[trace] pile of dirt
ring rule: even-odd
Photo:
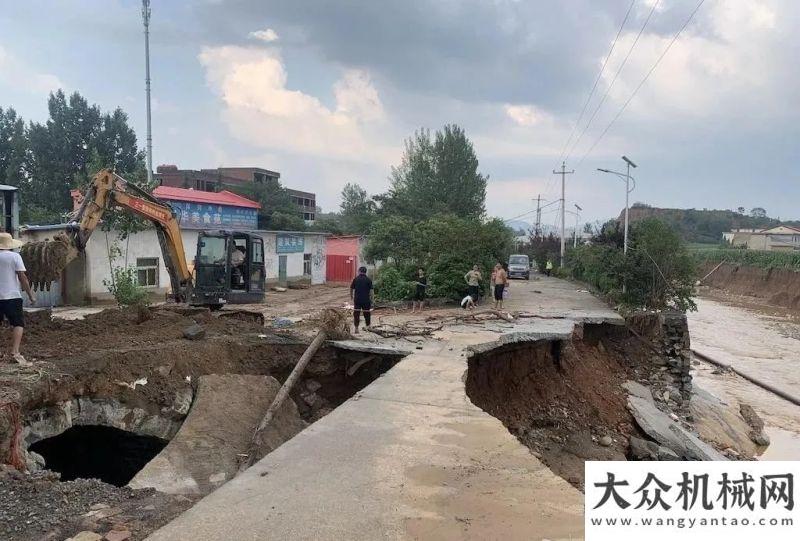
[[[630,435],[635,432],[632,418],[626,407],[627,394],[621,386],[629,376],[630,368],[620,341],[624,339],[612,325],[583,338],[570,341],[542,341],[510,345],[470,357],[465,389],[472,402],[502,421],[509,430],[552,470],[578,488],[583,489],[585,460],[625,460]]]
[[[59,540],[68,538],[82,531],[93,531],[102,535],[113,529],[131,531],[131,540],[140,540],[191,506],[195,501],[188,497],[163,494],[151,489],[136,490],[116,487],[96,480],[82,479],[61,483],[55,474],[44,472],[27,475],[6,467],[0,466],[0,528],[0,538],[7,541],[26,541],[36,539]]]
[[[232,318],[218,317],[207,311],[186,315],[167,309],[150,309],[152,318],[143,318],[137,308],[121,309],[108,309],[89,315],[82,319],[68,320],[52,317],[49,311],[45,310],[26,314],[26,329],[22,350],[28,360],[64,359],[79,353],[101,350],[121,350],[182,339],[184,329],[195,323],[201,324],[210,336],[232,336],[264,332],[259,325]],[[0,333],[0,341],[8,338],[9,329],[5,328]]]
[[[800,272],[789,269],[766,269],[750,266],[724,263],[703,281],[704,285],[724,290],[728,293],[758,298],[773,306],[778,306],[800,311]],[[712,264],[706,264],[699,271],[699,276],[704,276],[713,270],[716,265]]]

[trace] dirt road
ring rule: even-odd
[[[800,318],[783,310],[766,309],[729,300],[698,298],[698,312],[688,314],[693,347],[716,359],[730,364],[795,395],[800,395]],[[696,367],[695,380],[698,385],[728,401],[748,403],[754,407],[765,421],[772,443],[761,458],[765,459],[800,460],[800,408],[753,384],[736,375],[723,373],[710,364],[702,363]]]

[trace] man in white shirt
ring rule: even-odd
[[[22,246],[23,242],[12,238],[11,234],[4,232],[0,232],[0,322],[6,318],[12,328],[12,342],[11,355],[16,362],[22,365],[30,364],[21,354],[19,350],[24,329],[23,303],[20,288],[24,289],[31,303],[36,301],[25,273],[25,267],[21,256],[13,250]]]

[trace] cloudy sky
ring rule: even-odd
[[[559,184],[552,171],[568,153],[567,206],[582,205],[586,221],[617,215],[624,201],[624,184],[595,168],[622,169],[622,153],[639,163],[634,200],[660,206],[707,208],[765,207],[771,215],[800,219],[800,168],[797,164],[800,79],[796,58],[800,58],[800,3],[795,0],[706,0],[657,68],[604,137],[600,137],[697,5],[698,0],[636,0],[610,57],[605,61],[631,0],[204,0],[152,0],[152,50],[154,164],[171,163],[183,168],[252,165],[278,170],[287,186],[315,191],[324,210],[335,209],[344,182],[357,181],[373,194],[386,190],[389,168],[400,160],[404,138],[420,127],[435,129],[449,122],[462,125],[475,144],[483,172],[490,176],[487,207],[491,214],[507,218],[530,211],[537,193],[549,201],[559,198]],[[29,0],[6,3],[0,15],[0,107],[12,106],[27,119],[45,119],[47,92],[59,87],[80,93],[107,109],[120,106],[128,112],[143,146],[145,133],[142,31],[139,2],[132,0]],[[607,64],[575,135],[572,130],[603,63]]]

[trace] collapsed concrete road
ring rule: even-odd
[[[512,285],[512,296],[507,308],[541,316],[515,324],[501,322],[472,325],[451,325],[422,342],[415,352],[349,400],[147,539],[156,541],[237,539],[483,539],[580,538],[583,532],[583,494],[544,465],[495,418],[471,403],[465,387],[468,355],[519,342],[569,339],[582,321],[622,325],[624,320],[593,297],[560,280],[544,280]]]

